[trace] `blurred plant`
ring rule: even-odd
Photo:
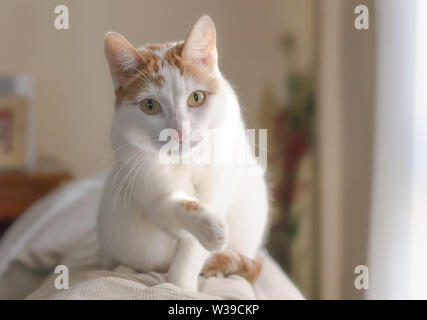
[[[287,94],[286,103],[279,103],[271,89],[266,88],[262,96],[262,105],[259,109],[266,110],[266,102],[269,112],[263,112],[270,119],[260,119],[263,125],[267,125],[267,128],[273,128],[272,133],[269,137],[269,151],[269,171],[272,178],[274,199],[275,205],[269,239],[267,246],[268,250],[282,266],[289,270],[290,266],[289,259],[289,253],[292,242],[296,237],[299,231],[298,215],[291,215],[292,205],[298,192],[297,183],[297,177],[299,166],[304,155],[313,148],[314,110],[314,90],[312,76],[297,70],[295,61],[296,55],[296,41],[292,35],[285,34],[280,41],[287,67],[284,82],[284,89]]]

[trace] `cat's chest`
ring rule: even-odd
[[[209,167],[203,166],[176,166],[171,172],[171,181],[174,187],[174,188],[187,191],[189,193],[196,195],[203,189],[204,189],[211,179],[214,179],[212,171]]]

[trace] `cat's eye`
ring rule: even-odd
[[[160,103],[153,99],[144,99],[139,104],[142,111],[149,115],[152,115],[160,113],[162,110]]]
[[[205,101],[206,100],[206,96],[205,92],[201,90],[199,90],[192,92],[189,96],[187,102],[190,107],[198,107],[202,105]]]

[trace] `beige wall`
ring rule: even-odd
[[[343,64],[342,68],[343,80],[343,94],[344,100],[343,111],[343,125],[344,129],[343,140],[344,181],[343,188],[343,234],[345,240],[343,248],[343,289],[342,297],[346,299],[359,299],[364,297],[365,291],[354,289],[354,268],[358,265],[367,265],[367,254],[371,195],[373,147],[373,135],[375,104],[375,14],[373,1],[363,1],[370,8],[370,30],[358,31],[353,27],[354,9],[361,2],[357,0],[345,1],[343,16],[343,28],[344,32],[343,43]]]
[[[307,70],[313,67],[312,55],[320,41],[312,33],[317,14],[313,0],[279,0],[263,1],[233,0],[128,1],[2,0],[0,4],[0,73],[29,73],[35,79],[36,147],[38,158],[53,157],[59,160],[79,178],[100,170],[100,165],[110,152],[109,131],[113,108],[113,88],[103,52],[103,39],[105,32],[113,30],[123,34],[136,45],[151,42],[182,39],[196,19],[203,14],[209,14],[216,24],[221,65],[223,72],[235,86],[248,116],[257,105],[260,92],[268,79],[281,86],[283,60],[278,47],[280,30],[291,30],[299,34],[300,48],[297,63],[299,68]],[[342,173],[329,175],[329,179],[337,177],[340,189],[337,194],[329,192],[330,204],[339,215],[339,220],[329,221],[325,219],[322,223],[334,226],[341,242],[333,247],[339,251],[336,256],[331,250],[319,252],[320,259],[339,268],[326,269],[335,280],[338,290],[321,274],[331,291],[320,291],[319,297],[356,298],[362,297],[362,292],[353,289],[354,265],[366,263],[367,226],[369,203],[373,99],[373,30],[357,32],[352,27],[354,5],[360,1],[352,0],[341,5],[339,24],[343,27],[335,34],[340,37],[335,44],[341,51],[333,51],[338,57],[330,57],[328,43],[323,43],[333,69],[325,70],[324,94],[338,95],[342,102],[337,107],[340,114],[336,114],[330,104],[325,104],[329,117],[323,118],[319,108],[319,118],[325,128],[333,128],[338,122],[344,133],[337,140],[340,144],[337,148],[325,140],[333,157],[338,153]],[[59,4],[68,4],[71,30],[59,31],[54,28],[54,7]],[[338,87],[328,86],[335,74]],[[330,2],[333,9],[339,0],[323,0],[322,3]],[[337,167],[329,162],[324,164],[335,172]],[[326,192],[334,189],[324,179]],[[330,255],[340,260],[329,259]],[[372,9],[372,1],[367,1]]]
[[[375,102],[375,36],[374,1],[364,1],[370,11],[370,30],[357,31],[354,27],[354,8],[361,3],[357,0],[323,0],[319,8],[321,15],[319,30],[321,53],[319,58],[318,117],[319,171],[320,215],[321,229],[319,238],[321,245],[320,251],[321,269],[320,298],[339,299],[359,299],[364,297],[364,290],[355,290],[354,283],[355,275],[354,270],[357,265],[366,265],[369,225],[372,164],[373,134]]]
[[[296,37],[297,55],[294,68],[306,72],[313,72],[316,50],[316,42],[314,38],[315,24],[316,19],[315,4],[316,0],[292,0],[280,1],[276,1],[276,18],[273,20],[277,23],[277,27],[281,30],[292,33]]]
[[[95,172],[102,161],[110,153],[109,130],[113,109],[113,90],[103,53],[103,39],[105,32],[113,30],[121,33],[137,45],[152,42],[183,39],[196,19],[203,14],[209,14],[216,24],[221,65],[223,72],[234,85],[247,112],[255,107],[259,93],[266,80],[278,80],[282,72],[277,66],[282,60],[277,49],[278,31],[280,25],[277,21],[277,6],[280,1],[254,1],[240,0],[198,1],[194,0],[168,1],[147,0],[143,1],[62,1],[2,0],[0,4],[0,37],[1,41],[0,64],[0,74],[27,73],[33,76],[35,81],[36,131],[36,147],[38,158],[53,157],[57,159],[79,177]],[[59,31],[54,28],[54,7],[60,4],[68,5],[70,13],[70,30]]]

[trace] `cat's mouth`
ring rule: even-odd
[[[202,140],[201,139],[197,140],[193,140],[188,138],[186,138],[182,140],[178,140],[170,139],[166,141],[162,141],[158,140],[153,141],[153,144],[160,149],[161,148],[167,145],[169,145],[174,149],[179,149],[179,151],[184,151],[188,149],[192,149],[200,144]]]

